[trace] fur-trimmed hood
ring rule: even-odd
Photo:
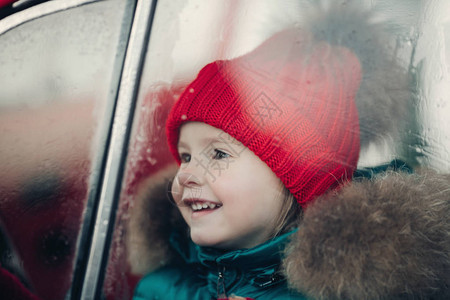
[[[338,192],[322,196],[306,209],[298,234],[287,249],[287,257],[284,264],[290,285],[317,299],[450,299],[450,176],[431,173],[412,174],[389,172],[372,179],[349,184]]]
[[[299,229],[287,247],[283,267],[289,286],[315,299],[450,299],[450,176],[429,172],[410,174],[398,172],[387,172],[372,179],[352,182],[339,190],[322,196],[308,206],[299,222]],[[131,212],[128,237],[129,261],[135,274],[144,274],[166,264],[170,261],[174,254],[169,244],[169,234],[175,228],[187,228],[177,209],[167,198],[168,181],[174,174],[174,167],[169,167],[142,183],[139,195]]]

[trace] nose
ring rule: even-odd
[[[197,177],[191,172],[183,170],[180,170],[177,175],[176,178],[177,183],[181,186],[184,187],[195,187],[201,185],[201,180]]]
[[[174,179],[171,189],[171,194],[174,200],[177,205],[181,205],[183,194],[184,192],[185,196],[187,192],[190,197],[200,196],[196,194],[201,193],[202,187],[202,181],[191,172],[180,169]]]

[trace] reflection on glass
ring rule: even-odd
[[[0,104],[0,221],[1,229],[0,266],[18,277],[28,289],[43,299],[63,299],[70,288],[78,238],[89,189],[89,181],[94,159],[100,157],[104,150],[100,148],[107,120],[107,106],[110,93],[122,17],[125,1],[106,1],[55,13],[23,24],[0,35],[0,87],[1,91]],[[9,22],[7,17],[1,22]]]
[[[214,60],[234,58],[251,50],[272,34],[292,25],[302,26],[302,21],[311,10],[310,1],[297,1],[281,5],[268,1],[215,1],[214,5],[200,1],[179,0],[175,1],[159,1],[157,8],[143,75],[125,174],[116,222],[116,227],[110,252],[108,268],[104,286],[107,297],[123,299],[129,298],[137,281],[148,271],[148,266],[162,264],[158,255],[145,259],[143,254],[151,249],[153,253],[163,253],[168,250],[159,244],[152,244],[145,240],[145,233],[152,230],[149,224],[148,205],[160,205],[144,203],[138,200],[153,196],[142,191],[149,187],[154,186],[170,177],[174,163],[168,151],[164,129],[168,111],[185,85],[193,79],[201,67]],[[405,117],[409,126],[397,136],[384,136],[379,143],[371,145],[361,153],[360,167],[373,166],[389,162],[394,158],[401,158],[413,167],[430,166],[441,171],[450,171],[450,160],[448,151],[450,140],[448,123],[441,117],[448,115],[447,83],[448,67],[445,52],[450,34],[447,17],[440,12],[447,12],[449,8],[445,1],[430,1],[426,3],[415,1],[405,3],[380,0],[376,1],[361,1],[361,5],[373,12],[376,17],[371,22],[385,22],[391,30],[389,35],[384,42],[389,45],[390,53],[408,72],[410,88],[416,93],[409,100],[411,104]],[[159,232],[161,239],[168,239],[168,232]],[[162,208],[160,214],[167,214],[167,220],[173,216]],[[436,41],[432,49],[427,46],[430,40]],[[378,128],[367,128],[376,135]]]
[[[428,1],[421,3],[420,10],[421,14],[414,31],[417,37],[415,53],[413,57],[414,75],[416,80],[417,104],[416,109],[418,120],[415,144],[411,145],[412,151],[416,153],[421,164],[430,166],[436,170],[450,172],[450,129],[448,118],[450,114],[449,84],[450,74],[450,20],[449,16],[450,6],[449,1]]]

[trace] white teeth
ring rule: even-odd
[[[192,205],[191,203],[191,208],[195,211],[203,209],[202,208],[202,204],[193,203]]]
[[[213,209],[220,206],[220,205],[213,203],[193,203],[190,205],[192,210],[197,211],[204,209],[210,208],[208,209]]]

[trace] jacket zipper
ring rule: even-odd
[[[225,271],[225,267],[224,265],[221,269],[219,265],[217,284],[217,298],[220,299],[225,299],[227,298],[225,286],[224,277]]]

